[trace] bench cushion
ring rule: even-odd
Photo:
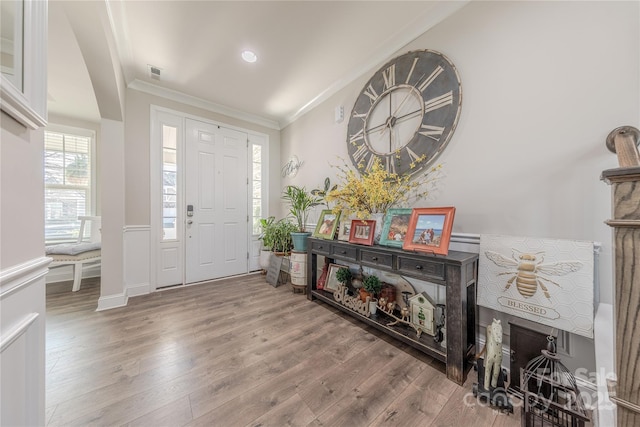
[[[77,255],[84,252],[92,251],[101,249],[101,242],[88,242],[84,243],[62,244],[46,247],[46,254],[49,255],[59,254],[62,255]]]

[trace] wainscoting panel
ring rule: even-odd
[[[22,264],[0,271],[0,370],[2,378],[0,394],[3,396],[0,404],[0,425],[45,425],[45,417],[45,277],[50,259],[45,257],[39,257]]]
[[[135,225],[124,227],[124,261],[125,289],[128,297],[146,294],[150,293],[150,226],[146,225]]]

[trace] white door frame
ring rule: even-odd
[[[251,171],[251,145],[256,144],[262,146],[262,216],[266,218],[269,214],[268,208],[269,192],[269,160],[270,142],[267,134],[186,113],[152,104],[150,108],[150,252],[150,291],[155,291],[158,287],[158,269],[160,265],[160,254],[159,245],[162,233],[162,217],[161,213],[162,199],[161,195],[162,185],[162,149],[160,135],[158,131],[160,124],[158,117],[159,112],[171,114],[182,120],[182,140],[184,140],[185,122],[187,118],[202,121],[214,125],[247,133],[249,138],[249,154],[247,158],[249,171]],[[257,262],[260,246],[256,236],[252,232],[251,220],[247,223],[248,231],[248,240],[247,244],[250,252],[249,270],[258,269]],[[178,222],[186,210],[183,196],[178,198]],[[178,155],[178,177],[184,173],[184,156]],[[185,274],[184,259],[182,259],[181,273],[181,284],[185,284]],[[247,204],[250,215],[252,211],[250,189]],[[179,179],[181,186],[178,190],[184,196],[184,179]],[[180,242],[180,252],[184,254],[184,243]]]

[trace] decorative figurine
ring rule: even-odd
[[[493,319],[492,323],[487,326],[486,335],[486,344],[482,351],[477,356],[478,383],[473,383],[473,392],[474,396],[488,401],[491,405],[508,412],[513,413],[513,404],[506,392],[505,385],[505,374],[501,366],[502,360],[502,328],[500,320]],[[479,358],[485,353],[485,359]]]
[[[436,332],[434,322],[434,313],[436,305],[426,292],[422,292],[408,298],[411,315],[411,320],[415,328],[419,329],[428,334],[434,336]]]
[[[486,350],[486,354],[484,364],[485,369],[484,382],[484,388],[488,389],[497,387],[498,377],[501,369],[502,359],[502,328],[500,320],[493,319],[493,322],[487,326],[487,334],[485,350]]]

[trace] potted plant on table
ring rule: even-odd
[[[307,248],[307,240],[311,233],[306,231],[306,225],[311,208],[319,205],[323,200],[319,197],[315,196],[302,187],[290,185],[284,189],[282,197],[289,205],[289,212],[295,219],[296,230],[291,233],[295,252],[306,252]]]
[[[336,280],[341,283],[346,287],[348,287],[350,283],[353,276],[349,268],[345,267],[341,267],[337,270],[336,275]]]
[[[363,279],[363,286],[360,291],[360,297],[363,302],[366,302],[366,297],[370,295],[370,313],[375,315],[377,308],[377,295],[380,293],[382,286],[380,279],[374,275],[369,275]]]

